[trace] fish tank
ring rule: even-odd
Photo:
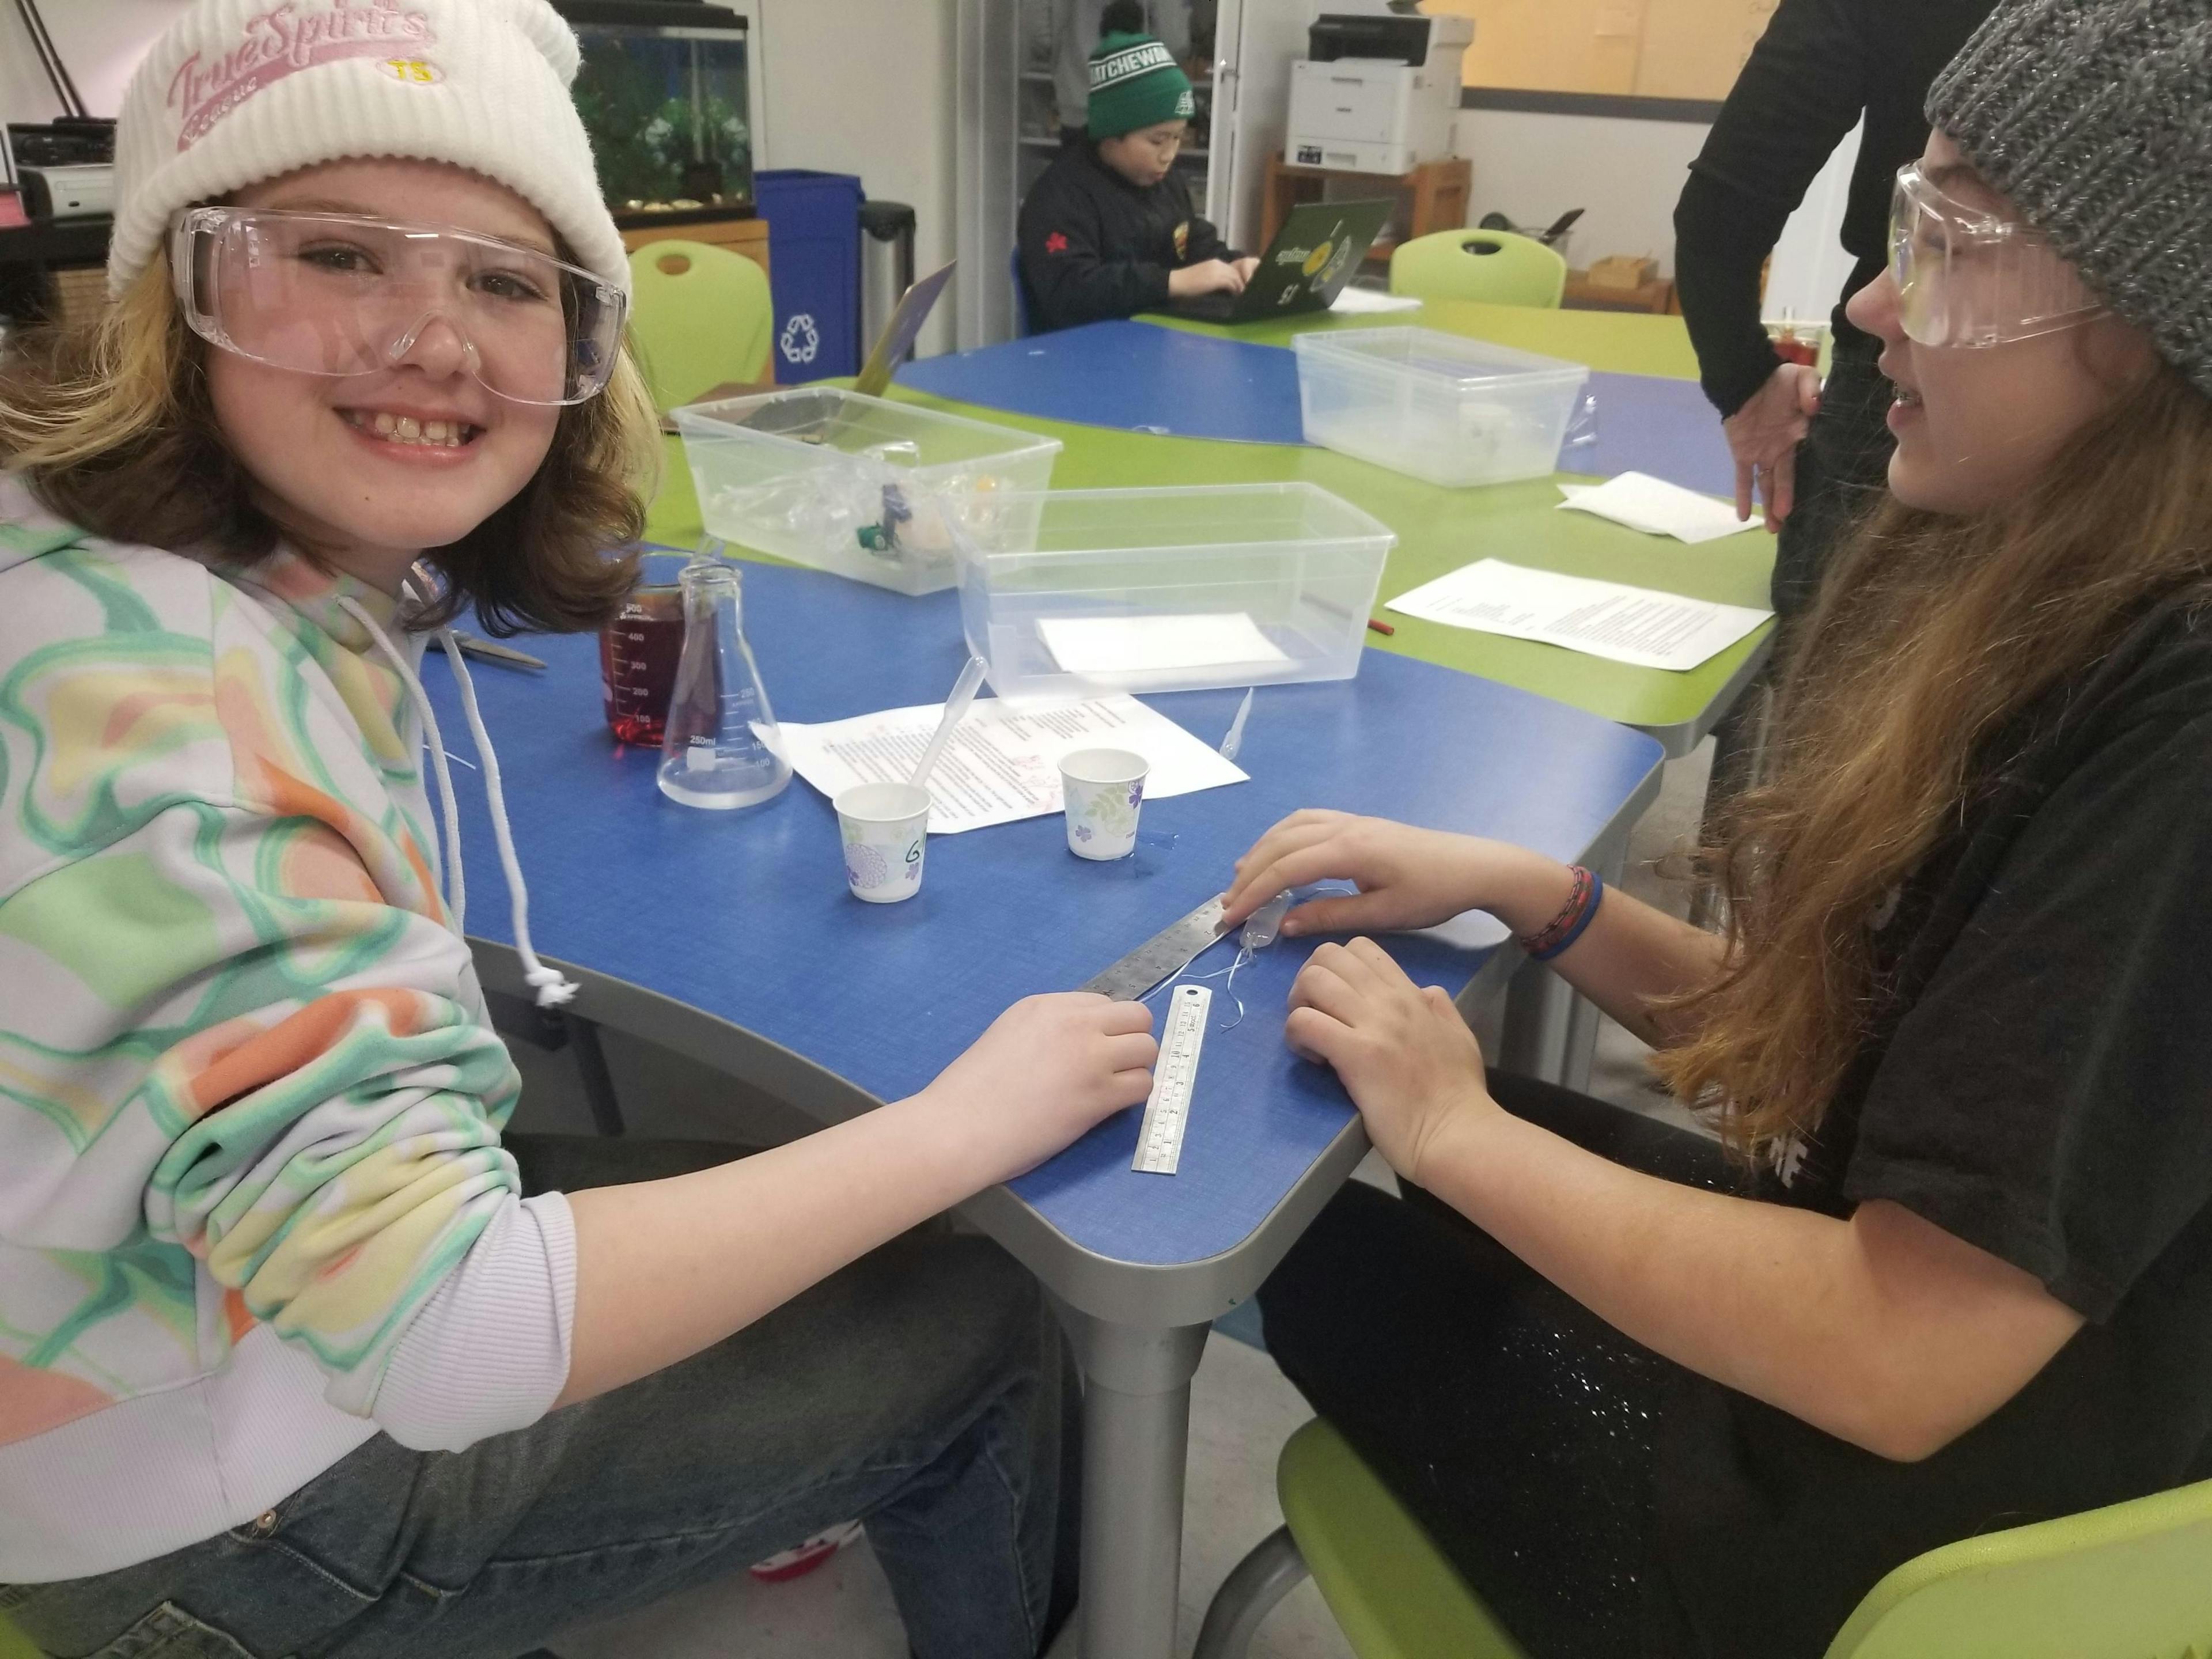
[[[579,37],[582,61],[573,94],[593,151],[602,193],[619,223],[633,224],[678,215],[729,216],[754,210],[752,138],[748,98],[748,20],[708,0],[554,0]]]

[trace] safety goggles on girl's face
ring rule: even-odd
[[[172,272],[188,325],[209,343],[268,365],[336,378],[389,371],[404,362],[434,367],[441,345],[492,392],[516,403],[544,405],[580,404],[603,390],[617,359],[627,303],[622,292],[590,272],[529,247],[459,230],[344,214],[204,207],[181,213],[173,228]]]
[[[1894,191],[1890,237],[1891,271],[1900,296],[1900,325],[1908,338],[1926,346],[1988,347],[2072,328],[2100,316],[2105,310],[2075,270],[2039,231],[1948,193],[1911,163],[1899,171]]]

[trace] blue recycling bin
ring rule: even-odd
[[[860,362],[859,210],[864,191],[858,177],[805,169],[773,169],[755,174],[757,211],[769,222],[769,262],[775,316],[775,371],[777,382],[787,385],[857,373]]]

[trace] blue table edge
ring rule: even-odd
[[[1356,1113],[1261,1220],[1235,1246],[1211,1256],[1176,1263],[1135,1262],[1103,1255],[1072,1239],[1006,1184],[986,1188],[955,1208],[1019,1259],[1052,1291],[1085,1313],[1115,1323],[1161,1327],[1205,1324],[1247,1298],[1365,1154],[1370,1142]],[[583,985],[594,1012],[592,1022],[665,1047],[699,1063],[776,1096],[825,1128],[885,1104],[872,1093],[780,1043],[665,994],[550,956],[543,959]],[[532,995],[513,946],[471,934],[469,939],[482,985],[489,991],[526,1000]],[[1505,979],[1518,962],[1517,953],[1494,947],[1469,956],[1476,968],[1461,996],[1502,994]],[[1638,802],[1656,787],[1656,766]]]

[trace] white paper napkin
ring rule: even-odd
[[[1668,536],[1694,544],[1761,527],[1757,520],[1740,521],[1733,506],[1646,474],[1630,471],[1598,485],[1561,484],[1561,509],[1587,512],[1646,533]]]

